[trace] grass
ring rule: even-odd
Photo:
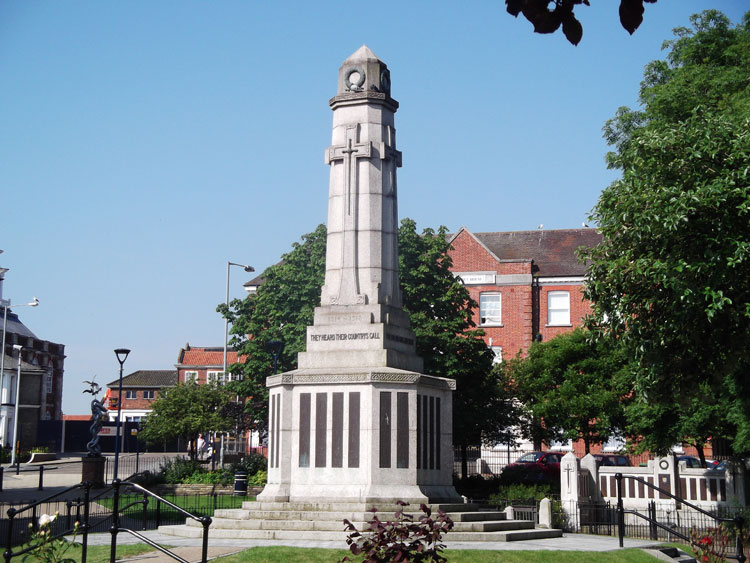
[[[108,563],[110,560],[110,545],[98,545],[96,546],[88,546],[87,553],[87,563]],[[153,551],[152,547],[146,544],[130,544],[126,545],[118,545],[116,552],[117,559],[130,557]],[[81,549],[76,549],[68,552],[66,555],[70,555],[75,561],[81,562]]]
[[[214,512],[213,497],[206,495],[163,495],[165,499],[193,514],[203,516],[213,516]],[[254,497],[242,497],[230,495],[222,495],[217,497],[218,501],[217,508],[223,509],[234,508],[241,508],[243,502],[254,500]],[[143,495],[121,495],[120,500],[120,507],[143,499]],[[163,519],[171,519],[178,516],[176,511],[170,507],[162,504],[160,511]],[[156,519],[156,499],[150,497],[147,509],[147,519]],[[130,517],[141,518],[143,513],[142,505],[138,504],[125,511]],[[98,504],[110,509],[113,505],[113,498],[102,498],[97,500]]]

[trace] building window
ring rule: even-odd
[[[191,382],[197,383],[198,377],[198,372],[196,371],[185,371],[184,374],[184,380],[186,383]]]
[[[225,385],[225,375],[223,371],[208,371],[207,374],[209,383],[215,383],[219,385]]]
[[[137,397],[137,391],[135,390],[126,390],[125,393],[125,398],[128,399],[136,399]]]
[[[154,390],[144,390],[143,393],[143,398],[146,399],[154,399],[155,394]]]
[[[480,293],[480,325],[501,325],[501,293]]]
[[[549,450],[560,451],[572,451],[573,448],[571,440],[562,441],[552,440],[549,445]]]
[[[47,373],[45,377],[46,393],[50,394],[53,393],[53,374],[51,373]]]
[[[498,364],[502,362],[502,347],[498,346],[490,346],[490,348],[494,355],[493,360],[493,364]]]
[[[549,291],[547,295],[548,317],[548,325],[553,326],[570,326],[570,295],[568,291]]]

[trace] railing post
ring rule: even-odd
[[[616,473],[615,477],[617,486],[617,513],[619,546],[621,549],[624,545],[624,534],[625,530],[624,521],[624,511],[622,495],[622,479],[623,477],[621,473]]]
[[[44,470],[44,466],[42,463],[39,468],[39,477],[38,490],[42,491],[43,489],[43,480]]]
[[[740,515],[735,518],[735,522],[737,527],[737,539],[736,543],[737,557],[737,561],[740,563],[745,563],[747,559],[744,554],[744,547],[742,539],[743,534],[745,530],[744,529],[745,522],[744,517]]]
[[[142,502],[143,504],[143,514],[142,529],[143,531],[147,530],[147,511],[149,500],[148,496],[144,493]]]
[[[3,484],[4,470],[5,469],[0,466],[0,492],[4,491],[3,490]]]
[[[208,537],[209,527],[212,521],[211,517],[205,516],[201,518],[201,523],[203,527],[202,553],[202,563],[207,563],[208,559],[207,557],[208,547]]]
[[[84,482],[84,512],[83,521],[80,525],[79,529],[82,529],[82,546],[81,563],[86,563],[87,555],[87,546],[89,527],[89,519],[90,489],[93,484],[89,481]],[[80,504],[77,508],[77,515],[79,514]]]
[[[112,524],[110,528],[111,537],[110,556],[110,563],[115,563],[116,557],[117,534],[119,530],[119,506],[120,486],[121,480],[118,478],[112,480],[112,486],[114,490],[113,503]]]
[[[656,519],[656,505],[653,499],[648,506],[649,518],[649,522],[650,540],[658,540],[658,531],[657,527],[655,523]]]
[[[156,524],[157,530],[161,523],[161,501],[157,499],[156,508]]]
[[[13,535],[13,528],[14,518],[17,511],[12,507],[7,510],[8,518],[8,529],[6,541],[6,548],[4,552],[4,558],[6,563],[8,563],[11,561],[12,553],[12,548],[11,550]]]

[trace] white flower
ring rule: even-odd
[[[53,515],[42,514],[40,518],[39,519],[39,526],[40,528],[44,527],[48,525],[55,520],[58,514],[56,513]]]

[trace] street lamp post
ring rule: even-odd
[[[254,267],[247,265],[240,264],[227,261],[226,280],[226,285],[225,304],[227,308],[227,313],[228,315],[229,297],[230,266],[235,266],[242,267],[244,271],[249,273],[255,271]],[[223,353],[223,375],[225,382],[227,377],[227,366],[228,344],[228,325],[229,321],[228,317],[225,317],[225,333]],[[224,464],[224,436],[223,432],[221,436],[220,459],[221,468]]]
[[[130,352],[130,349],[119,348],[114,350],[114,352],[120,365],[118,389],[117,418],[116,423],[115,450],[113,477],[113,481],[117,480],[118,476],[118,468],[120,445],[121,412],[122,400],[122,390],[123,366]]]
[[[255,270],[252,266],[235,263],[227,260],[226,283],[226,291],[225,304],[228,310],[229,302],[229,290],[230,270],[230,266],[235,266],[242,267],[246,273],[254,272]],[[225,317],[225,334],[223,354],[223,372],[226,381],[227,369],[228,334],[228,325],[229,321],[228,317]]]
[[[18,359],[14,411],[13,441],[10,465],[13,466],[16,461],[17,455],[17,450],[19,442],[17,434],[18,428],[19,409],[20,391],[21,369],[21,365],[22,357],[21,359],[22,345],[14,345],[13,348],[18,351]]]
[[[5,348],[7,328],[7,313],[12,301],[0,299],[0,304],[3,308],[3,328],[0,349],[0,392],[1,394],[4,384],[4,369]],[[15,306],[25,306],[36,307],[39,305],[39,301],[35,296],[31,302]],[[0,268],[0,278],[8,270],[4,268]],[[5,441],[4,428],[3,429],[3,434],[0,438],[4,446]]]

